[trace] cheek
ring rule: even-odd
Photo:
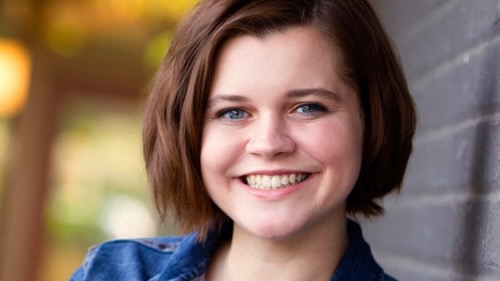
[[[222,149],[209,137],[211,136],[203,136],[201,153],[200,158],[202,177],[205,187],[210,197],[213,201],[214,187],[221,185],[221,178],[216,176],[218,172],[224,170],[222,163],[225,161],[216,161],[217,159],[221,159]]]
[[[222,147],[218,145],[217,141],[215,139],[213,134],[204,129],[202,140],[200,160],[201,166],[202,171],[204,178],[215,170],[219,161],[214,161],[217,157],[222,155]]]
[[[200,160],[203,177],[205,181],[210,179],[208,177],[216,176],[221,174],[225,174],[234,162],[237,155],[238,148],[237,140],[234,136],[232,137],[220,130],[215,130],[211,126],[205,128],[202,137],[202,142]]]
[[[302,132],[301,134],[296,136],[296,138],[303,148],[312,156],[327,165],[340,165],[354,169],[358,169],[361,164],[362,154],[363,132],[363,127],[361,121],[357,119],[351,120],[349,119],[345,120],[331,120],[318,124],[307,131],[307,133]]]

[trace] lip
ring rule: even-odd
[[[251,171],[240,175],[239,177],[243,177],[254,174],[257,175],[257,174],[262,175],[278,175],[296,173],[302,173],[311,174],[311,172],[309,172],[302,170],[296,170],[281,169],[277,170],[261,170]]]

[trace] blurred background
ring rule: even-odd
[[[149,197],[141,151],[141,113],[149,81],[165,52],[172,32],[179,20],[196,4],[197,0],[2,0],[0,7],[0,280],[33,280],[48,281],[67,280],[73,271],[81,264],[88,247],[107,239],[158,235],[169,232],[168,226],[160,228]]]
[[[147,189],[141,150],[141,117],[148,84],[168,45],[169,39],[177,23],[195,4],[196,0],[0,0],[0,281],[65,281],[81,262],[88,247],[106,239],[171,234],[169,224],[159,228]],[[387,271],[400,280],[431,281],[500,281],[500,0],[424,0],[418,1],[370,0],[398,50],[419,114],[418,129],[402,192],[385,198],[386,215],[380,218],[360,222],[377,259]]]

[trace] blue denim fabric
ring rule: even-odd
[[[185,236],[127,240],[115,240],[98,245],[90,249],[82,265],[73,275],[70,280],[75,281],[83,280],[102,281],[106,280],[149,281],[186,281],[203,280],[200,276],[204,275],[210,259],[219,242],[221,236],[226,236],[232,230],[228,227],[223,229],[223,235],[209,234],[206,243],[200,243],[196,241],[196,233]],[[347,228],[349,239],[349,245],[334,274],[330,281],[396,281],[392,277],[388,276],[376,262],[371,253],[369,245],[364,240],[359,225],[348,219]]]

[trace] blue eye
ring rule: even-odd
[[[224,111],[219,114],[219,117],[223,117],[230,120],[237,120],[245,118],[249,115],[248,114],[246,111],[239,109],[229,109],[231,110]]]
[[[296,111],[299,113],[309,114],[311,113],[322,112],[326,111],[326,108],[320,105],[316,104],[304,104],[298,107],[297,107]]]

